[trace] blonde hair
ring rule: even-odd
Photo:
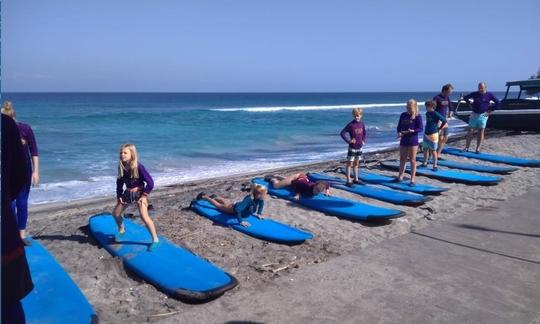
[[[412,107],[413,109],[412,117],[414,120],[418,114],[418,105],[416,100],[411,98],[407,102],[407,111],[409,107]]]
[[[6,115],[14,119],[15,119],[16,115],[16,114],[11,101],[4,101],[4,102],[1,109],[1,113]]]
[[[138,157],[135,145],[130,143],[126,143],[121,145],[119,152],[119,159],[118,176],[119,178],[123,177],[125,171],[130,173],[131,177],[136,179],[139,178],[138,165]],[[122,161],[121,154],[124,149],[128,149],[131,154],[131,159],[129,163],[129,167],[127,169]]]
[[[358,114],[362,115],[363,113],[363,109],[361,107],[357,107],[352,109],[352,113],[354,116]]]
[[[268,190],[266,186],[259,184],[252,184],[251,193],[253,195],[256,193],[258,193],[262,195],[266,194]]]

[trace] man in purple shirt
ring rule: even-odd
[[[468,103],[472,100],[472,111],[469,119],[469,123],[465,151],[468,151],[471,143],[473,132],[476,128],[478,130],[477,135],[476,153],[479,153],[481,145],[484,139],[484,131],[490,114],[499,106],[500,102],[492,93],[487,91],[487,85],[483,82],[478,83],[478,91],[468,94],[460,99]],[[492,101],[494,105],[491,104]]]
[[[449,95],[450,96],[454,88],[451,84],[445,84],[442,88],[441,92],[432,99],[436,102],[435,111],[442,115],[443,117],[448,118],[452,116],[452,106]],[[448,127],[448,123],[445,123],[439,132],[439,140],[437,150],[437,156],[441,156],[441,152],[445,145],[448,139],[449,131]]]
[[[353,182],[359,185],[361,182],[358,178],[358,169],[359,163],[362,153],[362,147],[365,142],[366,131],[365,130],[365,126],[362,120],[363,110],[360,108],[354,108],[352,112],[354,119],[344,127],[340,134],[343,140],[348,143],[348,148],[346,168],[347,185],[351,186]],[[354,161],[354,170],[355,178],[352,183],[350,175],[351,165]]]

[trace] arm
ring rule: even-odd
[[[365,123],[363,123],[363,132],[362,141],[362,145],[366,144],[365,143],[366,136],[366,132]]]
[[[437,116],[439,121],[441,121],[441,126],[440,124],[439,130],[442,129],[447,122],[446,118],[439,113],[435,111],[436,115]]]
[[[245,197],[244,198],[241,202],[235,204],[234,207],[236,214],[237,219],[240,224],[243,222],[242,217],[243,211],[247,208],[251,201],[251,197],[249,195]]]
[[[118,177],[116,181],[116,190],[117,198],[121,198],[123,192],[123,188],[124,182],[122,178]]]
[[[340,135],[344,141],[348,144],[350,144],[350,140],[352,139],[347,138],[346,134],[348,134],[349,132],[349,124],[347,124],[342,130],[340,133]],[[349,135],[350,138],[350,133]]]
[[[415,127],[412,132],[413,133],[418,133],[422,131],[423,131],[423,123],[421,115],[418,115],[415,119]]]
[[[494,100],[495,105],[494,106],[489,108],[488,111],[489,112],[491,112],[499,108],[500,104],[500,102],[494,95],[490,93],[491,94],[490,98],[493,102]]]
[[[27,139],[27,143],[30,153],[32,157],[32,161],[33,169],[32,176],[31,180],[33,185],[37,185],[39,181],[39,155],[37,145],[33,131],[29,126],[28,130]]]
[[[260,199],[258,203],[256,215],[257,214],[259,215],[259,219],[262,214],[264,207],[264,200]]]
[[[32,161],[33,167],[32,178],[31,180],[33,185],[37,185],[38,184],[40,179],[39,176],[39,156],[32,156]]]
[[[139,163],[138,167],[139,175],[144,182],[146,183],[143,195],[149,195],[149,194],[152,190],[154,186],[154,184],[153,180],[151,176],[147,171],[142,164]]]

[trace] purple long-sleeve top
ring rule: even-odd
[[[142,164],[138,162],[138,168],[139,178],[132,178],[130,171],[124,171],[123,176],[117,178],[116,184],[117,188],[116,189],[117,197],[119,198],[122,196],[124,184],[128,190],[139,187],[144,187],[144,193],[149,194],[152,190],[154,186],[154,183],[152,178],[148,172]]]
[[[436,100],[436,106],[435,111],[436,111],[440,114],[445,117],[449,117],[449,111],[452,111],[452,105],[449,96],[446,96],[441,93],[432,98],[435,102]]]
[[[473,99],[472,107],[472,111],[478,114],[482,114],[488,111],[492,111],[496,110],[499,106],[500,102],[491,92],[481,93],[478,91],[476,91],[464,96],[464,99],[467,103],[471,99]],[[496,104],[494,106],[490,106],[490,101],[492,101]]]
[[[358,121],[354,120],[348,124],[344,127],[340,134],[344,141],[348,143],[350,148],[357,149],[362,148],[366,135],[365,126],[362,120]],[[356,143],[351,143],[351,141],[354,137]],[[346,136],[348,133],[348,137]]]
[[[39,156],[38,149],[34,134],[32,128],[27,124],[18,122],[17,124],[21,138],[23,143],[23,147],[25,154],[28,159],[33,156]]]
[[[401,135],[400,146],[418,146],[418,133],[423,130],[423,123],[422,118],[419,114],[413,119],[411,114],[407,112],[403,112],[400,117],[397,127],[397,132],[399,133],[405,131],[412,130],[412,132]]]

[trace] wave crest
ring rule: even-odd
[[[360,104],[338,105],[305,106],[282,106],[254,107],[222,108],[210,109],[211,111],[228,112],[244,111],[249,112],[272,112],[288,110],[292,111],[325,110],[350,109],[357,107],[366,108],[391,107],[396,107],[405,106],[407,103],[372,103],[370,104]]]

